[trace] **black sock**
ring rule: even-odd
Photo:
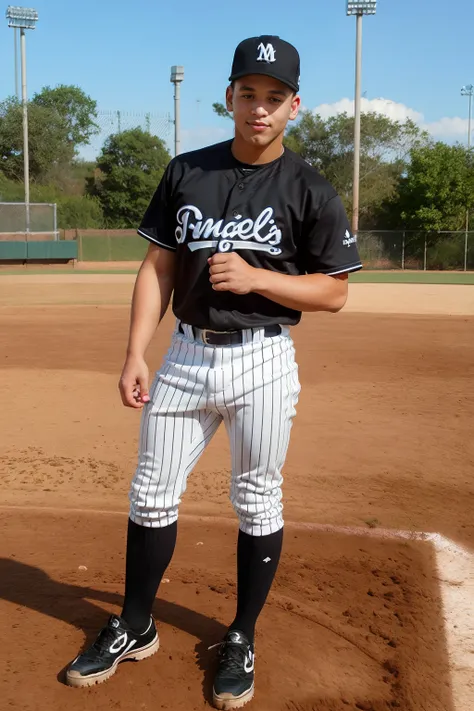
[[[137,525],[129,519],[128,524],[126,564],[125,600],[121,616],[133,630],[140,633],[146,630],[149,624],[152,608],[159,585],[173,555],[177,536],[177,522],[163,528],[154,528]]]
[[[242,631],[253,643],[256,622],[264,605],[273,582],[280,558],[283,540],[283,528],[275,533],[261,537],[248,535],[239,530],[237,555],[238,585],[237,614],[230,628]]]

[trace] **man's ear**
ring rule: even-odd
[[[232,86],[229,85],[226,90],[226,107],[227,111],[232,112],[233,110],[233,90]]]
[[[290,115],[289,120],[294,121],[298,115],[301,105],[301,97],[296,94],[295,94],[292,100],[291,107],[291,111]]]

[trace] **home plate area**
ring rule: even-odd
[[[233,617],[235,605],[235,553],[237,533],[235,522],[212,518],[181,517],[176,554],[159,591],[154,610],[162,643],[158,654],[139,663],[125,662],[107,683],[86,689],[71,689],[64,684],[64,669],[80,650],[91,643],[110,613],[120,613],[123,592],[126,514],[113,513],[4,508],[0,510],[0,619],[4,643],[0,649],[1,678],[0,709],[91,711],[114,709],[195,711],[210,707],[216,650],[208,648],[219,642]],[[473,704],[460,705],[470,690],[456,691],[450,649],[454,622],[445,609],[449,601],[443,590],[447,577],[440,575],[440,552],[452,566],[456,555],[442,538],[389,534],[361,535],[361,531],[287,524],[281,563],[272,592],[259,622],[256,643],[256,694],[247,708],[262,711],[454,711],[471,709]],[[466,570],[467,558],[457,579],[452,569],[448,576],[449,587],[460,592]]]

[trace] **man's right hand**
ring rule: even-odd
[[[121,375],[119,383],[119,390],[121,395],[122,401],[125,406],[137,409],[143,408],[144,404],[150,401],[148,389],[149,371],[146,363],[143,358],[134,356],[128,356]]]

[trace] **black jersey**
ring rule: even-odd
[[[232,140],[177,156],[169,164],[138,229],[139,234],[159,246],[176,252],[176,274],[172,306],[175,316],[187,324],[217,330],[241,329],[272,324],[296,325],[302,313],[286,307],[258,294],[239,295],[229,292],[215,292],[209,280],[208,258],[217,251],[235,251],[252,266],[291,275],[314,273],[333,275],[357,270],[362,267],[355,238],[352,234],[342,202],[331,185],[312,167],[298,155],[286,148],[279,159],[257,167],[245,165],[235,159],[231,150]]]

